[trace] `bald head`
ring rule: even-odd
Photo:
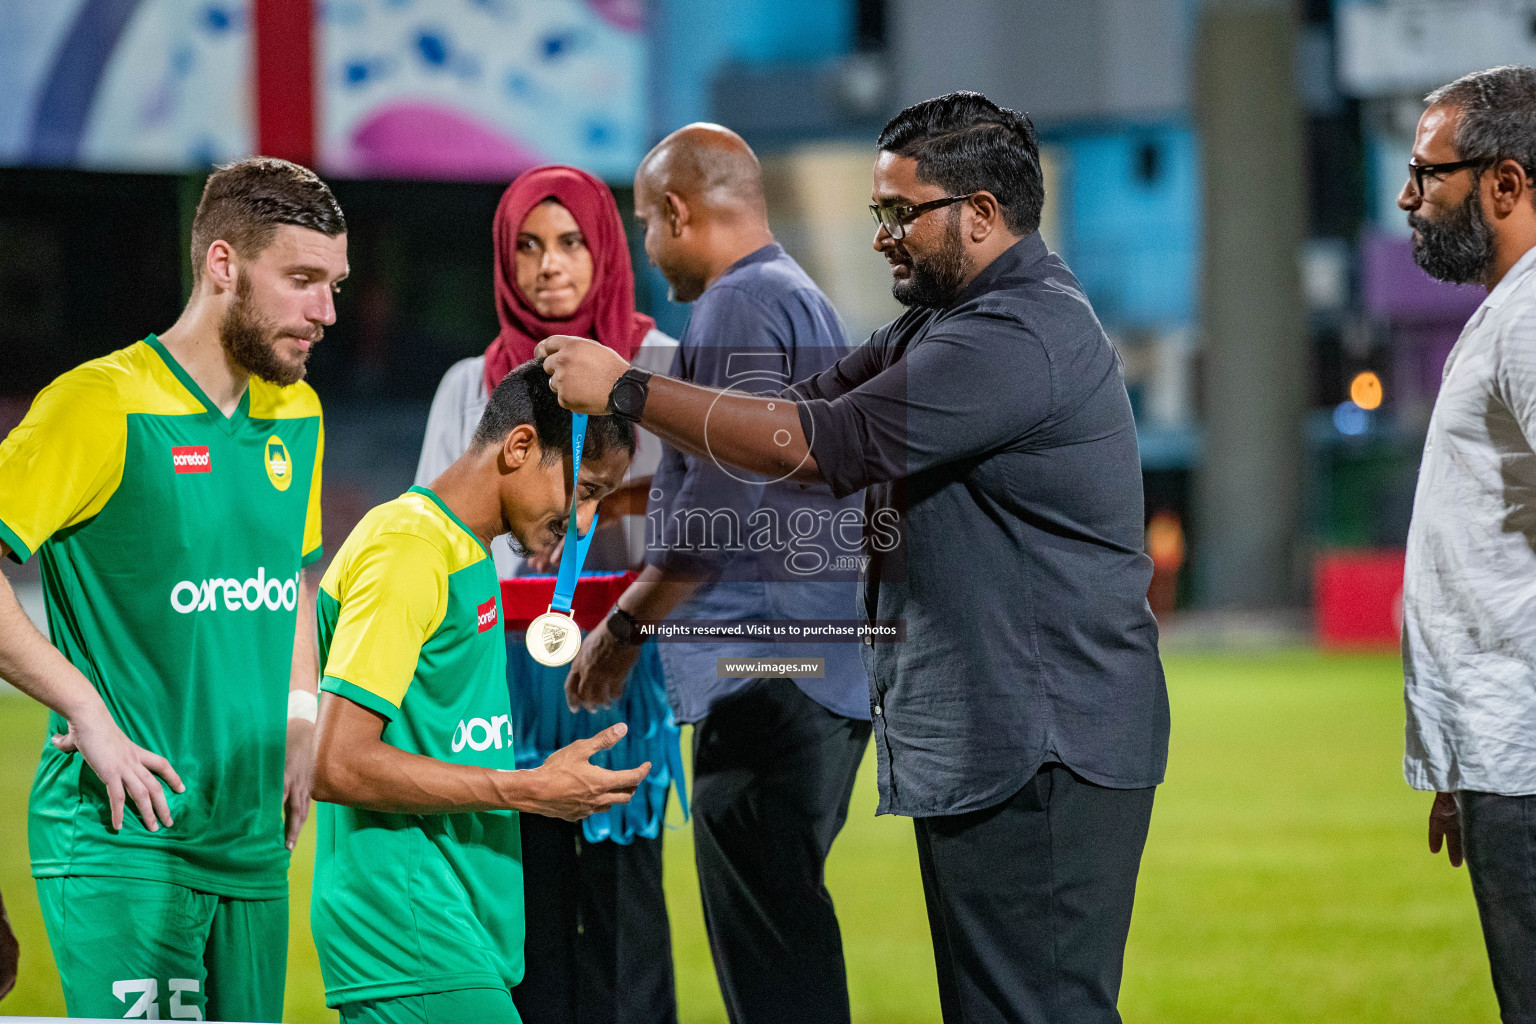
[[[760,163],[751,149],[739,135],[716,124],[697,123],[685,126],[663,139],[642,161],[635,178],[635,217],[645,231],[645,250],[651,263],[669,280],[675,301],[691,302],[736,261],[774,241],[768,223]]]
[[[761,166],[753,151],[738,134],[717,124],[694,123],[674,131],[649,152],[642,162],[637,174],[637,187],[646,189],[658,196],[671,192],[701,211],[715,214],[748,213],[766,219]]]

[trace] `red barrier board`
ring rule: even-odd
[[[533,619],[547,611],[552,601],[556,578],[552,575],[520,577],[501,581],[503,613],[506,631],[525,631]],[[637,576],[634,572],[583,575],[578,582],[573,602],[572,615],[581,630],[588,631],[600,624],[617,599]]]
[[[1396,647],[1400,641],[1405,553],[1400,550],[1325,551],[1317,556],[1314,565],[1314,619],[1316,635],[1321,645],[1328,648]]]

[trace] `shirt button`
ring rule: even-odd
[[[876,705],[873,710],[875,715],[878,716],[882,715],[882,708],[880,705]]]
[[[866,633],[863,639],[864,644],[872,646],[873,644],[873,638],[872,634]]]

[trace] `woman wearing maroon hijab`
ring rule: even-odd
[[[551,166],[528,171],[510,186],[501,199],[494,221],[495,297],[501,332],[485,353],[484,377],[488,390],[513,368],[531,358],[536,343],[553,334],[570,334],[594,339],[627,357],[638,349],[655,326],[652,318],[635,311],[634,283],[623,226],[612,194],[602,182],[573,167]]]
[[[588,337],[659,373],[670,369],[678,343],[655,329],[653,319],[635,311],[633,275],[623,225],[613,196],[602,182],[577,168],[549,165],[524,173],[503,194],[493,222],[495,303],[501,331],[483,354],[460,361],[448,370],[433,401],[415,482],[426,487],[467,449],[493,387],[512,369],[531,358],[537,342],[556,333]],[[676,1009],[670,937],[662,885],[661,817],[668,781],[659,779],[662,790],[643,803],[655,810],[644,826],[606,837],[583,825],[529,815],[521,817],[526,918],[525,977],[512,993],[524,1024],[676,1024]],[[533,664],[518,633],[508,647],[508,674],[515,719],[571,715],[567,731],[585,736],[597,731],[593,722],[564,710],[564,669],[546,670]],[[676,727],[667,711],[658,660],[646,687],[657,691],[625,711],[631,735],[640,743],[677,748]],[[623,530],[596,539],[587,559],[587,569],[625,569],[642,558],[644,552],[624,549]],[[661,455],[659,440],[640,429],[627,484],[643,498]],[[506,580],[528,569],[554,571],[546,562],[519,558],[503,535],[491,545],[499,576]],[[515,738],[520,768],[526,755],[543,759],[526,730]],[[646,759],[648,748],[632,744],[631,755]],[[605,502],[602,518],[618,523]],[[658,710],[637,714],[637,705]]]

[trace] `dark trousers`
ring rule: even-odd
[[[948,1024],[1102,1024],[1120,1021],[1117,1000],[1137,875],[1150,821],[1154,789],[1115,790],[1091,784],[1059,764],[1046,764],[1018,793],[999,805],[966,814],[915,819],[916,839],[934,947],[943,1020]]]
[[[1536,1024],[1536,796],[1512,797],[1480,792],[1458,791],[1464,850],[1488,952],[1494,987],[1504,1024]]]
[[[693,806],[696,861],[706,926],[717,976],[731,1024],[800,1024],[849,1021],[849,1006],[840,932],[831,897],[824,884],[824,864],[832,843],[845,821],[856,772],[870,736],[870,724],[829,713],[787,679],[759,679],[714,705],[694,731]]]
[[[627,847],[608,841],[588,843],[577,824],[531,814],[520,815],[523,854],[526,930],[524,979],[511,993],[524,1024],[676,1024],[677,1012],[669,925],[662,883],[662,839],[637,838]]]

